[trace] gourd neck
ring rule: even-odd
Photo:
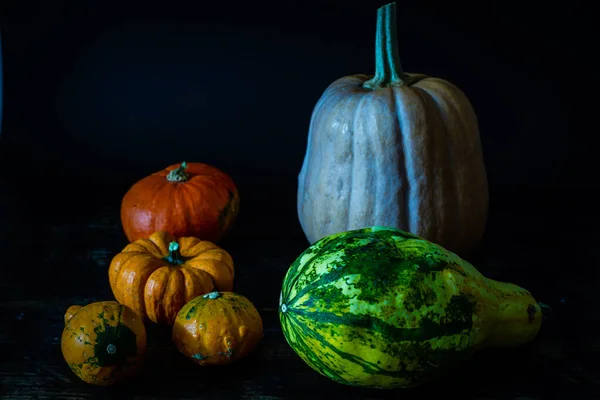
[[[169,243],[169,255],[164,258],[165,261],[172,265],[180,265],[184,263],[185,261],[183,257],[180,252],[180,247],[178,243],[173,241]]]
[[[498,305],[495,315],[495,322],[491,330],[480,345],[480,347],[486,347],[497,346],[506,347],[519,346],[527,343],[534,339],[540,330],[543,317],[541,306],[528,291],[514,284],[496,281],[491,279],[487,279],[488,283],[498,300]]]
[[[79,305],[73,305],[69,307],[65,313],[64,317],[64,321],[65,325],[68,323],[75,314],[78,311],[83,307]]]
[[[373,90],[389,87],[409,86],[415,83],[423,77],[412,77],[405,73],[402,69],[398,53],[396,18],[396,3],[390,3],[379,8],[377,12],[377,19],[375,57],[375,74],[373,78],[363,83],[363,87]]]
[[[184,182],[188,180],[189,176],[186,171],[187,169],[187,164],[184,160],[179,167],[175,169],[170,171],[167,176],[167,180],[171,182]]]

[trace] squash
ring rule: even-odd
[[[376,68],[374,77],[360,74],[343,77],[335,81],[325,90],[312,113],[305,156],[298,178],[297,211],[302,228],[310,244],[330,234],[377,225],[390,226],[413,233],[439,244],[462,256],[467,256],[477,247],[484,232],[488,209],[488,186],[476,115],[468,99],[458,87],[442,79],[404,72],[398,59],[396,39],[395,4],[391,3],[378,10],[376,49]]]
[[[195,237],[216,243],[229,231],[237,217],[239,210],[239,196],[236,186],[230,177],[220,170],[207,164],[183,162],[179,165],[172,165],[148,176],[135,183],[123,197],[121,205],[121,219],[123,230],[129,242],[145,238],[158,231],[166,231],[177,237]]]
[[[180,310],[175,321],[172,332],[172,340],[178,350],[191,361],[201,366],[228,364],[245,357],[255,349],[263,336],[263,326],[261,317],[254,305],[245,296],[232,292],[221,292],[216,291],[197,297],[189,302]]]
[[[156,232],[146,239],[140,239],[128,245],[112,259],[109,268],[109,284],[117,301],[130,307],[138,313],[156,323],[165,324],[172,324],[181,307],[195,297],[216,290],[233,290],[234,264],[230,255],[214,243],[191,237],[176,238],[167,232]]]
[[[91,303],[82,307],[78,305],[69,307],[65,315],[65,325],[61,338],[61,348],[63,356],[73,373],[86,383],[102,386],[113,385],[130,377],[139,371],[146,349],[146,331],[141,317],[130,308],[114,301],[102,301]]]
[[[371,227],[330,235],[309,246],[290,267],[283,281],[279,307],[280,322],[287,342],[303,361],[319,373],[337,382],[348,385],[386,389],[415,386],[442,376],[465,362],[475,351],[490,346],[515,346],[524,344],[534,339],[541,327],[542,315],[540,306],[528,291],[516,285],[487,279],[471,264],[441,246],[409,233],[389,227]]]

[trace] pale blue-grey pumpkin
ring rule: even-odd
[[[334,233],[376,225],[395,227],[418,235],[439,244],[463,256],[469,254],[478,244],[484,232],[488,209],[488,186],[476,115],[466,95],[454,85],[442,79],[403,72],[398,59],[396,38],[395,7],[394,2],[378,9],[376,52],[376,72],[373,77],[361,74],[343,77],[332,83],[325,91],[315,107],[311,119],[305,156],[298,180],[297,209],[300,223],[310,243]]]

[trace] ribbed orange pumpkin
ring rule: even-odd
[[[298,179],[297,211],[301,225],[310,243],[332,234],[373,226],[387,226],[407,231],[439,244],[464,257],[475,249],[484,233],[488,209],[488,185],[476,115],[467,97],[458,87],[443,79],[404,72],[399,62],[396,45],[395,4],[391,3],[378,10],[375,76],[359,74],[343,77],[332,83],[324,92],[313,111],[304,161]]]
[[[166,231],[177,237],[189,236],[216,242],[231,228],[239,212],[239,197],[237,189],[232,179],[222,171],[210,165],[195,162],[189,163],[183,162],[147,176],[133,185],[123,197],[121,207],[121,220],[124,233],[130,242],[147,237],[158,231]]]
[[[211,242],[192,237],[177,238],[166,232],[155,232],[147,239],[140,239],[128,245],[112,259],[109,269],[109,280],[112,291],[117,301],[130,307],[135,311],[154,322],[164,324],[172,324],[182,306],[197,296],[216,290],[228,291],[233,289],[234,265],[231,256],[224,250]]]

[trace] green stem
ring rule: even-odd
[[[180,247],[178,243],[173,241],[169,243],[169,254],[166,258],[165,256],[165,261],[169,262],[170,264],[177,265],[184,263],[184,260],[180,252]]]
[[[187,167],[187,163],[185,161],[181,163],[181,164],[177,169],[171,170],[167,176],[167,180],[171,182],[183,182],[188,180],[189,176],[186,172]]]
[[[203,298],[208,299],[215,299],[221,296],[219,292],[218,291],[215,291],[208,293],[204,295],[203,294]]]
[[[363,84],[364,87],[373,90],[386,87],[411,85],[421,78],[412,78],[402,70],[400,60],[398,55],[396,17],[396,3],[390,3],[379,8],[377,12],[376,53],[376,60],[375,73],[374,77]]]

